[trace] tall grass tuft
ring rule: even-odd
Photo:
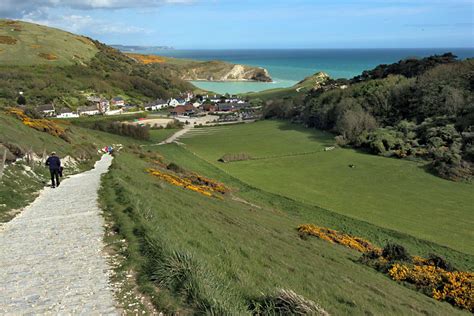
[[[201,266],[193,255],[187,252],[174,250],[170,250],[160,239],[156,238],[146,238],[147,246],[147,255],[152,258],[148,269],[152,280],[160,286],[164,287],[173,292],[178,294],[185,299],[187,303],[193,307],[197,314],[214,315],[234,315],[249,314],[245,306],[238,301],[230,288],[221,282],[217,281],[216,277],[206,269]]]
[[[249,305],[253,315],[269,316],[274,315],[329,315],[329,313],[316,303],[303,297],[303,296],[297,294],[291,290],[279,289],[275,293],[267,295],[262,295],[262,296],[252,300]]]

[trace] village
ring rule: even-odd
[[[94,95],[86,97],[88,105],[78,107],[76,111],[65,107],[58,107],[52,103],[41,105],[36,107],[36,111],[45,117],[58,118],[75,118],[91,116],[104,115],[108,116],[144,112],[151,112],[163,117],[167,117],[178,120],[187,124],[194,123],[211,122],[215,123],[224,122],[232,122],[256,120],[260,117],[260,106],[254,106],[245,100],[237,96],[231,95],[195,95],[192,93],[186,93],[177,97],[168,99],[163,99],[159,98],[153,101],[140,105],[132,104],[119,96],[109,99]]]

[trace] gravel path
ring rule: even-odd
[[[104,155],[100,161],[96,163],[95,169],[67,178],[57,189],[46,188],[35,201],[13,220],[0,227],[0,314],[15,315],[38,314],[117,314],[112,291],[108,278],[110,270],[103,252],[104,221],[101,215],[97,204],[100,176],[108,170],[112,160],[112,156]]]
[[[184,128],[178,131],[166,139],[158,144],[156,145],[163,145],[172,143],[176,141],[182,136],[184,135],[192,129],[192,127],[185,126]]]

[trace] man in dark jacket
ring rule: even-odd
[[[59,157],[57,157],[55,152],[52,152],[51,154],[46,161],[46,165],[49,166],[51,177],[52,184],[52,188],[56,188],[55,187],[60,185],[59,176],[60,171],[61,167],[61,163]]]

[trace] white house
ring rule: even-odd
[[[80,116],[91,116],[100,114],[100,112],[97,106],[83,106],[85,107],[80,107],[78,108],[78,112]]]
[[[156,111],[166,107],[168,107],[168,102],[162,99],[158,99],[145,105],[145,109],[148,111]]]
[[[178,101],[178,100],[173,98],[169,100],[168,105],[171,107],[175,107],[181,105]]]
[[[200,107],[200,106],[203,104],[198,101],[195,102],[191,104],[196,108]]]
[[[67,108],[61,108],[63,109],[59,110],[58,115],[55,117],[60,118],[75,118],[79,117],[79,115],[71,110]]]
[[[55,115],[55,108],[53,104],[45,104],[37,107],[36,110],[41,113],[46,117],[50,117]]]

